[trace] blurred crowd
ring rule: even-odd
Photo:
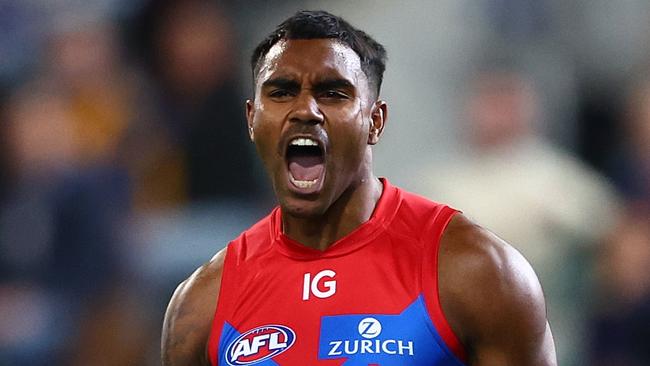
[[[378,157],[408,155],[404,165],[379,164],[380,174],[432,199],[454,205],[514,245],[531,261],[544,287],[561,365],[632,366],[650,364],[650,152],[650,50],[639,32],[649,30],[639,25],[611,38],[615,51],[621,38],[646,49],[631,48],[633,65],[612,59],[610,69],[584,56],[557,62],[558,37],[557,20],[577,9],[550,0],[482,1],[478,11],[468,2],[414,2],[400,10],[373,10],[378,18],[364,17],[365,2],[352,6],[344,1],[250,1],[170,0],[0,1],[0,365],[158,365],[160,328],[166,304],[178,282],[274,205],[271,190],[246,134],[243,106],[251,91],[247,56],[257,40],[288,15],[301,8],[324,8],[345,17],[385,42],[390,56],[385,87],[386,98],[396,107]],[[413,45],[447,37],[465,37],[466,42],[449,45],[449,59],[418,66],[447,73],[444,65],[455,65],[453,85],[438,79],[408,88],[393,81],[403,68],[413,73],[413,64],[401,61]],[[463,36],[421,32],[417,38],[399,46],[394,30],[381,17],[404,20],[418,12],[439,19],[469,20]],[[650,6],[634,0],[614,14],[631,24],[650,21]],[[424,94],[451,101],[437,110],[429,104],[408,104]],[[609,10],[605,2],[595,1],[584,24]],[[410,138],[431,141],[411,151],[403,146]],[[402,111],[407,108],[427,113],[431,122]],[[424,134],[418,123],[442,127]],[[592,53],[585,40],[579,52]],[[566,74],[573,75],[572,87],[567,87]],[[437,140],[454,141],[443,149]],[[378,2],[389,8],[396,5],[387,0]],[[413,22],[418,32],[428,26]],[[593,33],[592,43],[598,44],[598,32]]]
[[[23,72],[4,75],[7,86],[2,111],[2,199],[0,203],[0,314],[0,365],[117,365],[156,364],[158,330],[169,289],[191,268],[183,268],[179,274],[173,266],[153,273],[163,275],[152,286],[137,255],[149,256],[143,226],[158,217],[187,207],[217,205],[237,216],[240,206],[266,208],[271,205],[244,128],[243,95],[237,79],[236,60],[231,54],[236,39],[224,11],[212,2],[190,0],[143,3],[128,25],[119,23],[113,14],[73,4],[54,6],[36,20],[25,19],[26,24],[11,24],[19,18],[41,10],[45,2],[17,2],[0,4],[0,22],[11,31],[21,32],[34,21],[46,22],[31,61]],[[18,53],[25,51],[17,44],[0,52]],[[179,240],[176,253],[188,250]],[[211,251],[225,245],[213,242]]]

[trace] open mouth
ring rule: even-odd
[[[318,189],[322,182],[325,170],[324,167],[324,152],[322,146],[315,140],[310,138],[300,137],[295,138],[290,141],[286,151],[286,160],[288,164],[289,180],[294,186],[302,191],[309,191]]]

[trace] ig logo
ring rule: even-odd
[[[302,300],[308,300],[311,294],[319,298],[326,298],[335,294],[336,290],[336,281],[332,280],[336,274],[333,270],[324,270],[317,273],[312,280],[311,273],[305,273],[304,276]],[[319,285],[327,289],[321,292]],[[326,278],[331,280],[322,281]]]
[[[381,323],[377,319],[370,317],[368,317],[361,320],[358,325],[358,331],[361,336],[365,338],[370,339],[377,337],[381,333],[382,329]]]

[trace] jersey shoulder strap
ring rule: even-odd
[[[422,288],[425,301],[430,317],[438,333],[449,349],[453,352],[455,356],[461,360],[466,360],[466,353],[463,346],[449,324],[442,309],[439,296],[438,257],[439,257],[440,241],[447,226],[453,217],[458,211],[446,205],[439,204],[435,209],[426,228],[423,232],[422,242],[424,243],[424,251],[421,276],[422,280]]]

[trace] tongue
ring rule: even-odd
[[[324,169],[322,156],[296,156],[289,159],[289,168],[290,172],[294,179],[302,181],[311,181],[320,177]]]

